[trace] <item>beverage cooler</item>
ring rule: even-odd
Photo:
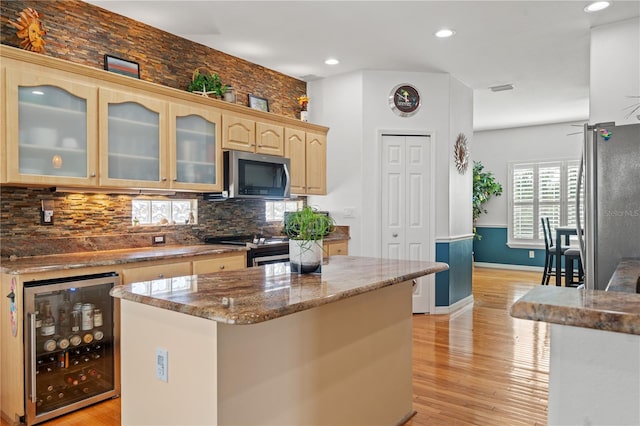
[[[119,276],[113,273],[30,282],[24,283],[25,341],[25,379],[26,425],[32,425],[105,399],[119,395],[119,375],[116,355],[119,350],[119,333],[115,321],[114,300],[108,293],[119,281]]]

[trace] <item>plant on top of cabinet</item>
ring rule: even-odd
[[[192,80],[187,89],[187,91],[204,96],[208,96],[212,94],[217,98],[221,98],[225,93],[227,91],[228,85],[222,83],[221,79],[218,74],[213,73],[205,67],[200,67],[195,69],[192,78]],[[203,69],[203,73],[199,72]]]

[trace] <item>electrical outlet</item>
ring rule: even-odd
[[[530,250],[529,253],[529,258],[531,258],[531,259],[535,258],[535,252],[532,250]]]
[[[161,348],[156,348],[156,378],[164,382],[168,382],[168,350]]]
[[[165,236],[163,235],[155,235],[157,236],[153,236],[152,242],[154,243],[152,244],[163,244],[167,241],[165,241]]]

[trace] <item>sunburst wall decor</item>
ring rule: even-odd
[[[20,45],[23,49],[39,53],[43,53],[45,50],[45,41],[43,38],[46,32],[40,20],[40,16],[38,12],[31,8],[25,8],[19,13],[18,22],[8,21],[8,23],[17,29],[17,35],[21,40]]]
[[[466,136],[462,133],[460,133],[457,138],[454,147],[454,157],[457,170],[460,174],[464,174],[468,167],[469,153],[467,144],[467,140]]]

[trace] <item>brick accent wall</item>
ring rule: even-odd
[[[19,40],[15,29],[7,23],[9,19],[16,21],[19,11],[31,6],[40,13],[46,32],[46,55],[101,69],[104,67],[104,55],[108,54],[140,63],[141,79],[179,89],[186,89],[195,68],[205,66],[220,75],[223,82],[234,87],[239,103],[247,105],[247,94],[251,93],[269,99],[270,112],[295,118],[299,110],[296,98],[306,93],[306,83],[302,81],[190,41],[78,0],[53,0],[49,1],[0,1],[0,43],[19,48]],[[20,256],[149,246],[152,234],[165,233],[168,244],[187,244],[195,242],[203,235],[253,234],[262,231],[270,235],[269,226],[264,220],[264,202],[249,200],[218,202],[199,201],[199,224],[193,226],[131,227],[131,195],[69,194],[53,193],[46,189],[3,187],[0,193],[0,256],[16,255]],[[40,226],[40,207],[42,199],[53,199],[55,205],[54,226]],[[202,198],[199,194],[184,193],[167,198]]]
[[[203,66],[220,75],[223,83],[232,85],[236,91],[237,102],[246,105],[249,93],[268,99],[270,111],[280,115],[296,118],[299,112],[296,98],[306,93],[305,82],[171,34],[78,0],[53,0],[49,1],[0,1],[0,43],[19,48],[20,39],[16,35],[16,29],[8,24],[8,19],[16,21],[20,11],[30,6],[38,11],[47,33],[44,38],[46,42],[46,55],[97,68],[104,69],[104,55],[108,54],[139,63],[141,79],[171,87],[185,90],[191,80],[193,72],[197,67]]]

